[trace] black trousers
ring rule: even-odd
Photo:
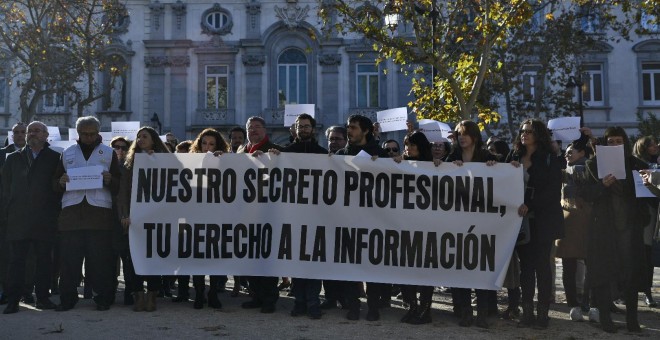
[[[53,244],[51,241],[37,240],[22,240],[18,241],[11,241],[10,254],[8,266],[8,272],[6,293],[10,302],[18,302],[24,293],[26,274],[26,260],[32,246],[36,259],[36,269],[34,277],[34,283],[36,287],[36,295],[38,300],[48,298],[49,294],[52,266],[52,254]]]
[[[195,291],[199,291],[204,292],[205,288],[205,275],[193,275],[193,284]],[[209,275],[210,284],[209,289],[209,293],[213,293],[217,292],[218,286],[222,280],[223,276],[217,275]]]
[[[109,305],[113,302],[115,273],[115,255],[112,242],[112,231],[98,230],[81,230],[60,232],[61,279],[60,277],[60,285],[61,300],[63,304],[76,304],[78,296],[77,288],[84,259],[89,264],[88,268],[89,272],[85,272],[86,280],[90,280],[94,290],[97,294],[94,301],[102,305]]]
[[[325,295],[325,300],[334,303],[339,302],[343,305],[345,304],[342,291],[341,290],[342,285],[341,281],[331,280],[322,280],[322,284]]]
[[[278,277],[250,276],[248,279],[250,287],[254,293],[253,299],[263,305],[275,305],[279,297],[278,283],[279,279]]]
[[[381,283],[367,282],[366,284],[367,304],[369,309],[373,309],[375,310],[379,309],[382,304],[391,301],[392,284]]]
[[[360,285],[362,285],[362,282],[348,281],[336,281],[338,284],[340,293],[344,298],[342,304],[343,309],[347,309],[351,311],[360,311]]]
[[[432,298],[434,287],[432,286],[406,285],[401,285],[401,290],[403,297],[403,301],[408,303],[412,306],[418,305],[418,300],[420,305],[432,304]],[[419,300],[417,296],[419,292]]]
[[[520,262],[521,271],[520,275],[522,296],[522,304],[532,304],[533,302],[535,291],[538,285],[538,295],[537,299],[540,304],[548,305],[551,301],[552,275],[551,267],[555,263],[551,263],[550,254],[554,240],[540,240],[537,234],[532,229],[530,242],[516,247]],[[530,219],[530,227],[533,227],[533,219]]]

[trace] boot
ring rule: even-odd
[[[134,300],[133,311],[137,312],[141,312],[144,311],[145,307],[145,293],[141,291],[139,291],[134,293]]]
[[[468,306],[461,306],[460,310],[461,312],[461,318],[459,322],[459,326],[464,327],[470,327],[474,321],[473,312],[471,305],[466,305]]]
[[[194,309],[202,309],[204,305],[205,300],[204,295],[204,288],[201,289],[195,288],[195,298],[193,306]]]
[[[481,308],[477,309],[477,316],[475,321],[475,325],[480,328],[488,329],[489,327],[488,323],[487,322],[488,309],[486,308]]]
[[[407,323],[415,325],[430,323],[432,322],[431,317],[431,301],[428,302],[420,303],[414,314],[407,322]]]
[[[157,291],[148,291],[146,295],[145,304],[144,310],[147,312],[152,312],[156,310],[156,298],[159,292]]]
[[[634,292],[631,297],[627,299],[626,304],[626,319],[627,327],[628,331],[633,332],[641,332],[641,328],[639,324],[637,312],[638,303],[637,298],[637,292]]]
[[[216,289],[210,289],[208,295],[208,306],[215,309],[220,309],[222,308],[222,304],[218,298]]]
[[[523,313],[518,324],[518,327],[531,327],[533,326],[535,322],[534,309],[533,303],[522,303]]]
[[[549,322],[549,315],[548,317],[549,309],[549,305],[547,304],[538,303],[537,306],[537,316],[536,325],[538,329],[547,329]]]
[[[415,299],[410,304],[406,314],[401,318],[401,322],[404,323],[408,323],[411,318],[416,314],[418,308],[416,299]]]
[[[607,308],[599,308],[599,322],[601,325],[601,327],[605,332],[610,333],[616,333],[617,329],[612,320],[610,310]]]

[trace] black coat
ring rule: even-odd
[[[564,220],[563,211],[561,205],[561,196],[562,178],[561,165],[555,155],[537,150],[531,157],[531,165],[527,170],[529,177],[525,190],[524,203],[528,208],[528,213],[533,213],[535,223],[530,224],[530,232],[537,235],[541,241],[552,241],[564,237]],[[519,161],[519,157],[514,151],[507,157],[506,162],[510,162],[514,160]]]
[[[357,155],[360,151],[364,151],[372,156],[376,156],[386,158],[390,157],[387,151],[380,147],[376,141],[370,138],[365,145],[354,145],[349,143],[344,148],[337,151],[335,155],[348,155],[353,156]]]
[[[2,217],[7,223],[7,240],[11,241],[31,239],[42,240],[52,240],[55,236],[57,228],[57,220],[61,205],[61,195],[52,189],[52,178],[59,163],[60,154],[46,146],[34,160],[31,151],[28,147],[9,155],[2,169]]]
[[[293,143],[288,145],[281,150],[283,152],[300,153],[323,154],[328,154],[328,150],[322,147],[315,141],[301,141],[297,140]]]

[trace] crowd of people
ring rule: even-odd
[[[0,262],[1,303],[6,305],[4,315],[19,312],[19,302],[34,303],[37,309],[71,310],[79,300],[78,286],[84,281],[84,297],[93,299],[99,312],[107,310],[115,303],[120,267],[125,281],[124,303],[136,311],[155,311],[158,297],[171,297],[174,303],[192,302],[194,309],[223,307],[218,295],[229,279],[225,276],[211,275],[207,292],[205,276],[193,275],[194,299],[190,293],[190,276],[140,276],[134,272],[128,238],[133,167],[136,153],[212,153],[219,157],[225,153],[245,153],[257,157],[265,153],[276,155],[287,152],[354,156],[363,151],[375,158],[390,158],[395,162],[410,160],[440,164],[448,161],[460,166],[467,162],[480,162],[490,166],[514,166],[523,168],[525,188],[524,201],[517,210],[523,221],[504,283],[508,296],[508,306],[502,313],[498,310],[496,291],[476,289],[476,319],[473,311],[472,290],[462,287],[443,288],[450,291],[459,326],[489,328],[488,317],[516,318],[520,327],[548,328],[550,305],[555,302],[555,257],[562,258],[564,290],[571,320],[580,321],[587,315],[590,320],[599,322],[605,332],[616,332],[610,313],[620,311],[614,301],[624,302],[627,328],[631,332],[641,331],[637,317],[638,293],[643,291],[646,305],[656,307],[651,293],[653,270],[650,245],[658,236],[658,198],[637,198],[632,176],[621,179],[610,174],[599,177],[595,145],[624,146],[626,172],[638,171],[648,188],[660,197],[660,174],[647,169],[657,169],[659,147],[653,137],[642,137],[632,145],[622,127],[609,127],[601,138],[596,138],[588,128],[581,128],[581,137],[562,150],[542,120],[524,120],[510,150],[508,142],[492,138],[484,142],[478,125],[471,121],[459,122],[448,140],[430,142],[426,135],[410,124],[402,145],[395,139],[379,142],[379,126],[361,114],[348,117],[346,126],[330,126],[325,132],[327,149],[319,144],[315,118],[301,113],[292,128],[290,145],[282,146],[270,141],[265,120],[256,116],[248,118],[245,128],[235,127],[228,132],[228,140],[216,129],[206,128],[193,140],[180,142],[170,133],[164,142],[152,127],[141,127],[134,136],[115,137],[108,146],[101,142],[99,121],[94,117],[80,117],[76,123],[78,142],[59,153],[49,148],[47,126],[39,121],[13,126],[13,143],[0,150],[1,183]],[[400,322],[416,325],[430,323],[434,287],[366,282],[366,293],[362,282],[293,278],[252,276],[234,277],[233,298],[246,291],[250,298],[241,307],[273,314],[282,288],[290,286],[295,305],[290,315],[321,319],[324,309],[345,308],[347,320],[360,320],[360,296],[367,295],[366,321],[380,320],[379,310],[388,306],[398,291],[406,309]],[[102,170],[102,188],[69,191],[69,169],[98,165]],[[59,305],[52,302],[51,295],[59,295]]]

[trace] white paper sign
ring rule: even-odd
[[[431,143],[436,142],[445,142],[449,136],[452,130],[448,124],[429,119],[423,119],[419,121],[419,130],[424,133],[424,134]]]
[[[315,104],[285,104],[284,122],[284,126],[289,127],[295,123],[296,119],[300,114],[304,113],[308,114],[313,117],[315,117]]]
[[[398,108],[380,111],[377,112],[377,120],[380,125],[381,132],[387,132],[394,131],[407,130],[407,125],[408,115],[406,106]]]
[[[575,140],[579,139],[581,134],[579,130],[580,126],[580,117],[563,117],[559,118],[555,118],[548,121],[548,128],[553,132],[552,139],[555,140],[559,140],[567,142],[571,142]]]
[[[110,145],[110,143],[113,137],[112,132],[99,132],[99,136],[100,134],[102,138],[102,143],[106,145]]]
[[[641,175],[638,171],[633,170],[632,173],[633,178],[635,185],[635,189],[636,197],[650,197],[654,198],[656,197],[643,183],[643,181]]]
[[[162,142],[165,143],[167,142],[167,136],[165,135],[161,135],[159,136]]]
[[[600,180],[610,173],[618,179],[625,179],[626,177],[624,149],[624,145],[614,146],[604,146],[598,145],[596,148],[596,153],[598,168],[598,176]]]
[[[111,122],[112,137],[122,136],[130,139],[137,135],[137,132],[140,128],[140,121],[130,121],[128,122]]]
[[[65,149],[70,146],[75,144],[77,142],[74,140],[69,140],[65,141],[53,141],[49,142],[49,148],[59,153],[62,153],[64,149]]]
[[[68,138],[70,141],[74,141],[78,139],[79,137],[79,136],[76,129],[74,128],[69,128],[68,131]]]
[[[52,141],[59,141],[61,140],[61,136],[60,132],[59,127],[53,126],[47,126],[48,131],[49,135],[47,139],[49,142]]]
[[[8,132],[8,145],[13,144],[13,132],[14,131],[10,130]]]
[[[92,166],[76,168],[71,168],[67,169],[67,174],[69,178],[69,182],[66,183],[66,190],[68,191],[92,189],[99,189],[103,187],[103,176],[102,178],[103,166]]]

